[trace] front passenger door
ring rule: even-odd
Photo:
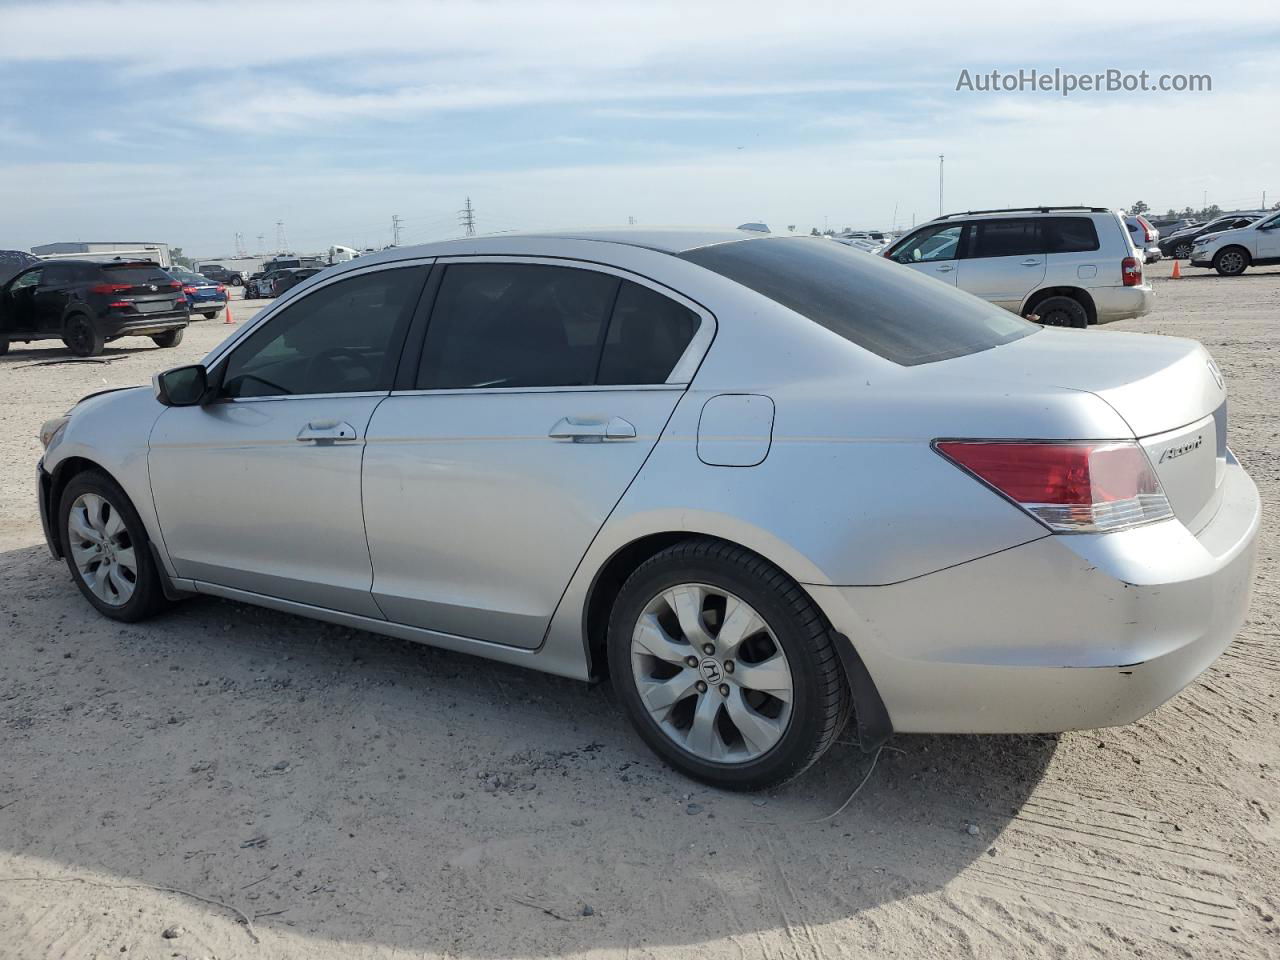
[[[896,262],[909,266],[919,272],[954,286],[957,282],[957,271],[964,225],[957,223],[943,223],[927,229],[912,237],[895,254],[893,258]]]
[[[429,268],[423,263],[384,267],[343,277],[318,287],[271,316],[212,364],[211,379],[220,384],[219,397],[205,406],[166,408],[152,431],[149,455],[151,482],[164,542],[179,576],[222,587],[372,617],[381,615],[370,594],[372,575],[361,505],[361,467],[369,422],[377,405],[387,397]]]

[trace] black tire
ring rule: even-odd
[[[78,588],[92,606],[105,616],[124,622],[134,622],[153,616],[170,604],[165,597],[145,528],[126,494],[109,476],[96,470],[88,470],[74,476],[64,490],[58,505],[57,532],[68,568]],[[123,520],[127,546],[132,549],[136,567],[133,592],[126,602],[115,606],[100,599],[88,585],[76,564],[72,548],[73,535],[69,528],[70,513],[78,498],[86,494],[95,494],[103,499]]]
[[[216,318],[218,312],[205,312],[201,315],[207,320],[212,320]]]
[[[1084,328],[1088,326],[1088,310],[1078,301],[1068,296],[1052,296],[1040,302],[1031,312],[1039,316],[1041,325],[1050,326]]]
[[[852,700],[831,627],[822,613],[796,582],[768,561],[741,547],[711,538],[691,538],[663,550],[636,569],[624,584],[611,610],[607,643],[612,683],[624,711],[646,744],[671,766],[690,777],[718,787],[737,790],[754,790],[776,785],[797,777],[824,754],[835,740],[850,715]],[[632,633],[647,604],[663,591],[683,583],[699,583],[726,590],[753,607],[772,632],[789,665],[793,687],[789,719],[779,740],[766,752],[750,760],[732,763],[702,759],[684,748],[664,732],[642,702],[631,667]]]
[[[165,348],[175,347],[182,342],[184,335],[184,329],[177,329],[158,334],[152,336],[153,341],[160,347]]]
[[[105,341],[101,332],[87,314],[77,313],[67,318],[64,324],[63,342],[72,353],[81,357],[92,357],[101,354]]]
[[[1173,257],[1176,259],[1181,259],[1185,260],[1190,258],[1194,246],[1189,242],[1184,242],[1179,243],[1173,250]]]
[[[1238,276],[1244,273],[1251,261],[1248,251],[1243,248],[1235,246],[1231,246],[1218,251],[1213,260],[1213,266],[1218,273],[1223,276]]]
[[[8,353],[10,346],[10,341],[6,338],[0,338],[0,357]]]

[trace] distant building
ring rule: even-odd
[[[31,253],[40,258],[60,258],[93,260],[108,259],[118,256],[125,258],[142,258],[154,260],[164,267],[172,265],[168,243],[148,242],[75,242],[56,242],[31,247]]]

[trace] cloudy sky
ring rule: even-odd
[[[1141,198],[1160,210],[1211,201],[1233,208],[1280,200],[1280,9],[1273,0],[1236,0],[1228,8],[1196,2],[1038,4],[796,2],[489,0],[474,3],[374,0],[198,3],[142,0],[18,3],[0,1],[0,249],[66,239],[164,240],[197,255],[226,255],[239,231],[249,248],[275,248],[277,221],[283,221],[290,246],[308,252],[336,243],[381,246],[391,241],[391,215],[403,217],[403,243],[456,235],[458,210],[470,195],[480,231],[623,223],[730,225],[761,218],[774,227],[885,227],[937,215],[937,154],[946,154],[946,207],[960,209],[1044,202],[1127,205]],[[1105,70],[1212,75],[1211,93],[980,93],[955,90],[960,73],[1056,68],[1081,74]]]

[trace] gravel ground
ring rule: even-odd
[[[894,737],[862,794],[839,817],[818,826],[804,822],[836,809],[866,772],[867,758],[845,743],[789,789],[755,798],[704,789],[662,768],[628,730],[608,691],[223,601],[199,598],[148,624],[123,626],[96,616],[42,545],[33,490],[37,426],[95,388],[143,382],[157,369],[198,358],[234,328],[200,321],[176,350],[130,340],[109,347],[99,363],[72,362],[57,343],[19,348],[0,360],[0,929],[0,958],[534,957],[1280,957],[1280,820],[1276,626],[1280,270],[1257,270],[1230,281],[1196,270],[1175,283],[1159,264],[1155,313],[1111,328],[1196,336],[1213,351],[1232,388],[1231,443],[1260,486],[1268,509],[1251,618],[1238,640],[1204,677],[1145,720],[1125,728],[1052,737]],[[255,305],[235,304],[237,320],[248,319]]]

